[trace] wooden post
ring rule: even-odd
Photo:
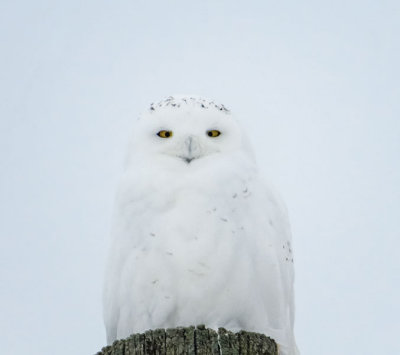
[[[219,328],[217,332],[202,325],[195,327],[181,327],[170,329],[165,329],[149,330],[142,334],[134,334],[125,339],[116,341],[110,346],[105,347],[95,355],[278,355],[277,345],[272,339],[263,334],[243,331],[236,333],[228,331],[223,328]]]

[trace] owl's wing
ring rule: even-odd
[[[151,219],[151,212],[149,212],[148,204],[143,202],[143,198],[148,195],[149,189],[139,185],[138,179],[129,174],[124,174],[120,181],[114,206],[113,225],[111,233],[111,244],[109,250],[108,260],[105,272],[105,279],[103,291],[103,315],[106,329],[108,345],[121,336],[125,328],[125,319],[129,314],[124,309],[126,299],[129,298],[133,303],[135,300],[131,288],[136,273],[132,270],[132,260],[135,260],[136,252],[135,245],[137,236],[140,236],[140,225],[144,223],[141,217],[146,216]]]
[[[117,301],[117,297],[119,285],[119,277],[116,271],[116,267],[114,263],[114,259],[112,254],[116,251],[111,249],[109,259],[108,266],[106,270],[105,280],[103,292],[103,314],[106,331],[107,340],[107,344],[112,344],[117,338],[117,334],[120,310]]]
[[[286,206],[279,195],[272,186],[266,184],[264,180],[256,182],[254,188],[255,196],[252,205],[256,206],[256,210],[250,212],[253,215],[257,214],[254,230],[254,235],[257,235],[258,244],[264,254],[265,262],[260,262],[264,269],[259,273],[262,275],[265,285],[262,292],[264,296],[264,303],[272,320],[271,323],[276,330],[282,343],[287,345],[291,350],[287,354],[296,354],[296,346],[293,333],[294,317],[294,271],[291,230]]]
[[[285,293],[287,296],[287,300],[292,327],[293,327],[294,317],[294,262],[291,229],[287,210],[286,206],[280,196],[275,191],[275,199],[277,206],[277,223],[279,228],[279,232],[277,238],[280,244],[279,253],[282,277],[283,275]]]

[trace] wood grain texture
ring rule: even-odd
[[[276,343],[270,338],[263,334],[243,331],[236,333],[230,332],[223,328],[219,328],[217,332],[202,325],[195,327],[181,327],[170,329],[163,329],[149,330],[142,334],[134,334],[126,339],[116,341],[110,346],[105,347],[95,355],[278,355],[278,351]]]

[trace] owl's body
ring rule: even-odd
[[[293,333],[293,262],[290,244],[290,231],[285,208],[272,190],[259,177],[250,148],[237,123],[224,107],[208,103],[200,99],[172,98],[146,113],[138,122],[128,157],[126,170],[118,189],[113,235],[105,286],[104,308],[108,342],[150,329],[204,324],[213,328],[224,327],[233,331],[244,330],[264,333],[278,341],[282,355],[297,354]],[[156,134],[162,131],[171,132],[171,136],[162,138]],[[215,137],[209,137],[210,130],[221,133]]]

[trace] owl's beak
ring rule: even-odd
[[[182,158],[185,162],[189,164],[194,158],[189,158],[186,157]]]
[[[185,162],[189,164],[192,160],[199,157],[201,152],[200,146],[197,138],[193,136],[190,136],[185,139],[183,146],[183,149],[185,153],[181,157]]]

